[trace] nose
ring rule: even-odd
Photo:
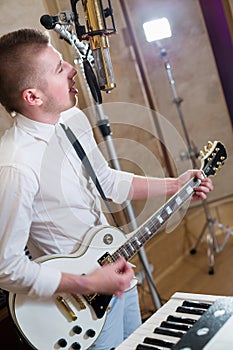
[[[68,71],[68,78],[71,79],[75,77],[77,73],[77,71],[70,63],[66,62],[67,67]]]

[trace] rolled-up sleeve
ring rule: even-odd
[[[33,204],[34,198],[39,188],[38,182],[36,176],[30,171],[24,167],[19,168],[13,165],[11,166],[0,166],[0,220],[1,224],[0,237],[1,244],[0,257],[0,287],[6,290],[17,293],[24,293],[41,297],[51,296],[57,288],[61,278],[61,274],[58,270],[49,268],[31,260],[25,254],[25,248],[29,236],[33,213]]]
[[[121,204],[127,200],[128,196],[131,186],[133,178],[133,174],[128,172],[120,171],[114,169],[108,168],[105,169],[105,174],[101,176],[100,175],[100,180],[105,192],[106,197],[109,198],[118,204]],[[103,167],[102,170],[103,172],[105,167]]]

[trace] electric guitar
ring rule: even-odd
[[[105,322],[111,295],[100,295],[96,293],[91,295],[67,294],[63,293],[44,300],[39,300],[25,295],[10,293],[9,298],[9,308],[11,316],[20,333],[31,347],[38,350],[67,349],[87,349],[94,343],[101,332]],[[128,261],[139,251],[141,247],[153,237],[173,214],[179,210],[182,206],[193,194],[195,189],[202,181],[194,177],[187,183],[139,228],[126,236],[121,230],[110,226],[98,227],[88,233],[82,243],[82,248],[72,255],[57,255],[45,256],[37,260],[38,262],[67,273],[82,274],[87,274],[104,265],[116,261],[121,255]],[[201,169],[205,177],[213,176],[220,169],[227,157],[224,145],[217,140],[213,143],[209,142],[202,157],[202,164]]]

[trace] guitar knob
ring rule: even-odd
[[[82,332],[82,328],[81,327],[76,325],[76,327],[75,325],[72,329],[75,334],[80,334]]]
[[[92,329],[88,329],[86,332],[86,335],[91,338],[93,338],[95,336],[96,332]]]
[[[60,338],[62,339],[59,339],[57,343],[61,348],[65,348],[67,346],[67,342],[64,338]]]
[[[81,345],[78,343],[76,342],[71,345],[71,349],[80,350],[81,349]]]

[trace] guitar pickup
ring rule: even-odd
[[[66,313],[71,319],[73,321],[77,320],[77,316],[65,299],[60,295],[59,294],[56,298],[58,305],[60,305]]]
[[[81,310],[86,309],[86,307],[84,303],[80,297],[76,294],[71,294],[72,296],[78,304],[79,305]]]

